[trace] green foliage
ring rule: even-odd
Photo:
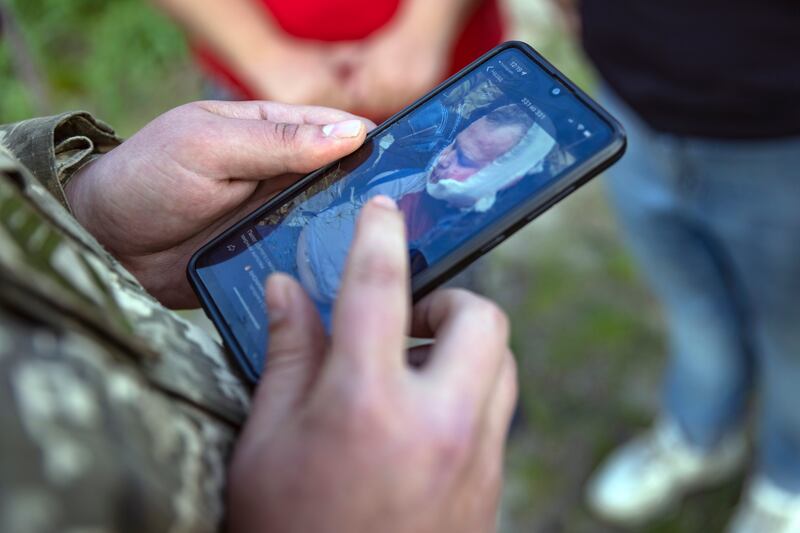
[[[50,90],[52,112],[84,107],[113,123],[124,132],[129,132],[165,109],[195,97],[197,93],[197,76],[192,73],[184,37],[164,16],[143,0],[10,0],[10,4],[22,27],[26,43]],[[38,112],[21,80],[15,79],[11,60],[9,43],[5,40],[0,46],[0,122],[20,119]]]
[[[13,76],[13,66],[8,51],[8,46],[6,40],[0,40],[0,123],[12,122],[30,116],[33,112],[32,106],[24,86]]]

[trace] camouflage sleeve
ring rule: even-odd
[[[98,155],[109,151],[121,143],[111,127],[96,119],[86,112],[70,112],[49,117],[37,118],[6,125],[0,125],[0,141],[48,190],[63,206],[68,207],[63,187],[74,173]]]
[[[226,463],[233,441],[231,428],[154,390],[130,365],[112,355],[78,330],[67,331],[37,323],[38,318],[24,318],[0,308],[0,451],[0,530],[4,533],[110,532],[125,533],[217,533],[222,526]]]

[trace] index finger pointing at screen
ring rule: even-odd
[[[393,200],[384,196],[377,196],[367,203],[360,214],[335,307],[333,319],[332,364],[346,362],[366,371],[401,371],[404,367],[405,340],[410,313],[410,288],[407,245],[403,217]]]

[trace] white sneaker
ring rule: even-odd
[[[800,494],[788,492],[763,477],[756,479],[749,484],[736,513],[728,529],[728,533],[800,533]]]
[[[587,498],[590,509],[603,518],[621,525],[632,526],[639,525],[667,510],[689,492],[720,483],[735,474],[744,463],[747,445],[744,434],[740,433],[724,438],[715,449],[707,452],[699,450],[688,443],[677,424],[661,419],[649,432],[618,449],[602,466],[589,483],[587,489]]]

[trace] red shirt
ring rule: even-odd
[[[326,41],[362,40],[389,22],[395,14],[402,0],[252,0],[267,9],[283,30],[294,37]],[[503,35],[502,19],[497,0],[482,0],[466,24],[453,49],[451,57],[450,74],[455,73],[476,58],[501,42]],[[244,97],[252,99],[256,96],[219,60],[206,50],[200,49],[198,53],[201,64],[217,80],[240,93]]]

